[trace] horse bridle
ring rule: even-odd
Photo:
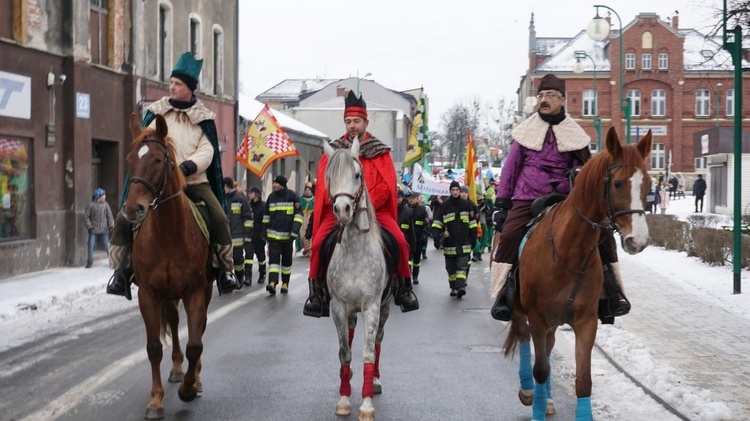
[[[351,157],[359,165],[360,171],[360,185],[355,194],[356,195],[352,195],[347,192],[340,192],[332,196],[329,189],[329,199],[332,205],[338,197],[347,197],[353,201],[353,216],[347,225],[351,225],[361,232],[368,232],[370,228],[364,229],[360,229],[356,224],[356,216],[361,212],[367,210],[360,208],[360,203],[364,193],[365,183],[363,166],[357,157]],[[337,237],[337,243],[340,243],[343,235],[344,228],[346,224],[337,223],[339,230]],[[326,184],[330,187],[330,180],[326,178]]]
[[[181,194],[181,190],[165,198],[162,198],[166,187],[168,172],[171,168],[174,168],[175,164],[172,160],[167,146],[165,142],[159,139],[153,138],[147,138],[142,141],[142,143],[149,143],[149,142],[158,144],[165,149],[165,164],[162,178],[158,189],[154,188],[154,186],[146,180],[140,177],[130,177],[128,183],[132,183],[141,184],[149,190],[152,194],[154,199],[149,205],[150,209],[154,210],[161,204],[176,197]]]
[[[634,214],[644,215],[646,210],[636,209],[631,209],[616,211],[615,213],[610,190],[611,171],[616,168],[623,167],[624,163],[616,163],[607,167],[606,174],[604,179],[603,196],[608,202],[607,222],[603,224],[596,223],[592,221],[580,212],[581,211],[576,210],[577,214],[585,221],[591,225],[595,229],[601,229],[607,231],[615,231],[620,232],[620,228],[615,221],[616,218],[623,215]]]

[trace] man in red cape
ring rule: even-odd
[[[400,258],[397,271],[402,283],[395,299],[403,312],[413,311],[420,307],[412,289],[411,274],[409,264],[410,249],[397,223],[396,192],[396,174],[389,147],[366,131],[368,124],[366,105],[360,94],[359,99],[351,90],[345,100],[344,120],[347,133],[340,138],[329,143],[334,149],[351,148],[352,140],[359,136],[360,144],[360,160],[362,165],[366,184],[379,225],[393,236],[398,244]],[[308,316],[317,317],[327,317],[329,313],[329,306],[325,275],[322,271],[320,260],[321,246],[336,223],[336,219],[325,183],[325,173],[329,159],[324,153],[318,166],[318,183],[315,193],[313,232],[309,278],[310,295],[305,305],[303,313]]]

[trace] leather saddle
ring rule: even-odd
[[[397,268],[400,260],[400,256],[398,244],[394,236],[385,229],[381,229],[381,236],[384,245],[383,252],[386,263],[386,269],[388,274],[394,274]],[[337,243],[337,239],[340,228],[337,224],[325,238],[321,247],[321,251],[319,254],[320,273],[327,273],[329,262]]]

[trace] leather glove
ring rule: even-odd
[[[508,212],[512,207],[512,200],[505,198],[497,198],[495,202],[494,209],[492,217],[493,224],[496,232],[502,232],[502,228],[506,219],[507,219]]]
[[[180,170],[182,171],[185,177],[189,176],[197,172],[197,165],[192,161],[189,160],[184,162],[179,165]]]

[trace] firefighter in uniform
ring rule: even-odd
[[[258,259],[259,273],[258,284],[264,284],[266,276],[266,239],[263,233],[263,226],[262,221],[265,210],[265,203],[261,198],[261,190],[257,187],[251,187],[248,191],[248,198],[251,211],[251,218],[245,221],[245,236],[244,240],[245,260],[245,279],[244,284],[250,287],[252,280],[252,272],[254,256]]]
[[[300,199],[296,192],[287,188],[287,178],[279,174],[273,181],[273,192],[268,196],[263,217],[263,230],[266,234],[269,251],[269,282],[266,288],[270,295],[275,295],[280,271],[282,280],[281,293],[283,294],[288,292],[289,281],[291,274],[294,241],[298,236],[303,220]]]
[[[408,189],[402,189],[401,187],[397,187],[397,222],[410,248],[409,266],[413,268],[412,255],[414,250],[416,250],[416,232],[413,219],[413,210],[409,205],[405,197],[411,194]]]
[[[234,271],[237,281],[240,286],[244,284],[245,271],[243,246],[244,244],[245,222],[250,220],[252,215],[246,196],[237,192],[234,180],[230,177],[224,177],[223,183],[225,194],[229,210],[228,215],[231,239],[232,239],[233,251]],[[248,273],[248,277],[252,274]]]
[[[418,278],[420,271],[422,257],[427,245],[430,234],[430,220],[425,206],[419,203],[420,194],[412,191],[408,196],[407,200],[413,212],[413,217],[416,239],[416,247],[412,249],[411,257],[412,267],[412,280],[413,284],[419,284]]]
[[[460,197],[460,184],[456,181],[452,181],[450,185],[450,197],[444,201],[437,210],[432,225],[433,237],[437,238],[444,233],[443,250],[446,263],[446,268],[449,277],[450,295],[461,299],[466,293],[466,283],[469,258],[477,237],[477,225],[473,207],[471,202]]]

